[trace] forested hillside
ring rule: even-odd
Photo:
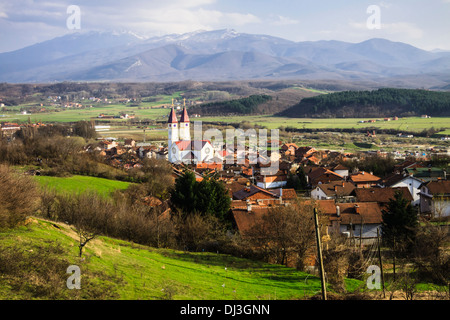
[[[425,114],[431,116],[450,116],[450,92],[442,92],[425,90],[384,88],[372,91],[346,91],[306,98],[302,99],[301,102],[288,109],[277,114],[278,116],[297,117],[380,117],[403,116],[419,116]]]
[[[257,106],[273,99],[268,95],[251,95],[251,96],[244,98],[225,101],[217,102],[206,103],[201,105],[190,108],[190,113],[199,113],[202,115],[216,115],[239,114],[251,114],[257,112]]]

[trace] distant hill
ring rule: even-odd
[[[419,116],[425,114],[431,116],[450,116],[450,92],[443,92],[413,89],[404,89],[385,88],[371,91],[344,91],[335,93],[319,95],[314,97],[304,98],[297,104],[277,114],[278,116],[291,117],[378,117],[403,116]]]
[[[235,99],[227,101],[215,102],[207,103],[196,106],[190,108],[190,113],[198,113],[205,116],[225,115],[230,114],[238,114],[242,115],[255,113],[257,111],[258,105],[262,104],[273,99],[268,95],[252,95],[245,98]]]
[[[162,82],[193,80],[197,81],[270,80],[290,79],[305,80],[373,81],[383,86],[396,87],[437,89],[446,88],[450,83],[450,52],[437,52],[421,50],[408,44],[381,39],[372,39],[358,43],[351,43],[339,41],[316,41],[296,42],[266,35],[239,33],[233,30],[221,30],[193,32],[179,35],[169,35],[147,39],[125,32],[116,34],[104,32],[73,33],[11,52],[0,53],[0,82],[17,83],[41,83],[69,81]]]

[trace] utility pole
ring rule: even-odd
[[[380,239],[379,228],[377,228],[377,237],[378,251],[378,255],[381,272],[381,277],[383,293],[383,297],[385,298],[385,290],[384,275],[382,261],[381,254],[380,243]]]
[[[314,214],[315,226],[316,236],[318,255],[319,261],[320,273],[322,292],[322,296],[323,300],[327,300],[326,293],[325,277],[324,274],[323,261],[321,245],[320,233],[318,219],[318,215],[317,210],[318,209],[314,208]]]

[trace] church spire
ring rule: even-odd
[[[185,123],[190,122],[188,114],[186,109],[184,106],[180,121],[181,123]]]
[[[180,122],[180,129],[179,136],[180,140],[185,140],[189,141],[191,140],[190,131],[190,122],[188,114],[186,108],[184,107],[181,117]]]
[[[172,108],[169,115],[168,119],[168,123],[171,124],[178,123],[175,111],[174,112],[174,108]]]

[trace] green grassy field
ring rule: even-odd
[[[33,176],[43,188],[44,187],[55,190],[62,193],[80,193],[90,191],[96,192],[99,194],[106,196],[117,190],[123,190],[129,187],[130,183],[119,181],[100,178],[95,177],[74,175],[70,177],[61,177],[39,176]]]
[[[259,299],[276,300],[299,299],[320,293],[320,278],[284,266],[268,264],[234,257],[224,254],[202,253],[191,253],[165,249],[155,249],[105,237],[100,237],[87,244],[82,260],[77,255],[77,236],[70,226],[39,219],[32,219],[27,225],[11,230],[0,232],[0,250],[20,243],[20,248],[30,260],[41,252],[48,252],[45,257],[52,258],[55,251],[54,246],[59,245],[57,259],[63,260],[57,266],[65,268],[72,264],[81,267],[81,290],[67,290],[65,280],[68,276],[64,270],[53,270],[62,276],[64,281],[55,281],[51,290],[68,299],[88,297],[92,299],[96,289],[115,299],[140,300],[178,299],[189,300],[255,300]],[[35,266],[26,264],[28,260],[21,260],[21,267],[36,273],[31,276],[35,283],[20,284],[23,280],[11,277],[6,273],[0,279],[0,299],[12,299],[37,298],[29,295],[46,292],[33,290],[34,286],[39,287],[39,269]],[[347,286],[350,291],[356,290],[363,282],[355,280],[347,280]],[[46,265],[42,261],[41,268]]]
[[[374,127],[382,129],[392,129],[408,131],[421,131],[432,127],[437,128],[445,128],[450,129],[450,118],[446,117],[438,118],[424,118],[416,117],[400,118],[396,121],[377,121],[373,123],[361,123],[358,121],[371,120],[378,120],[375,118],[367,118],[363,119],[357,118],[337,118],[327,119],[305,118],[295,118],[275,117],[268,115],[266,116],[227,117],[204,117],[199,119],[203,121],[212,121],[224,123],[238,123],[244,120],[264,126],[270,129],[276,129],[282,127],[289,127],[311,129],[327,129],[335,128],[339,129],[348,128],[361,128]]]

